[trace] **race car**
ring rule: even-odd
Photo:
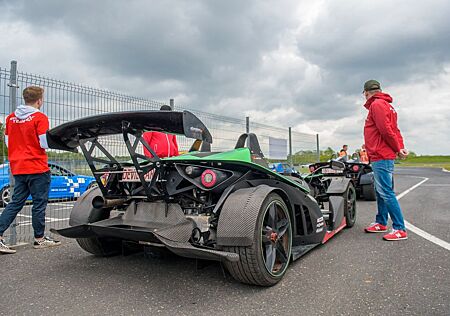
[[[251,133],[241,134],[233,150],[222,152],[211,151],[212,137],[205,125],[191,112],[145,111],[133,111],[104,114],[80,119],[63,124],[47,132],[47,140],[51,148],[69,151],[74,151],[80,147],[98,183],[98,187],[90,189],[77,200],[71,212],[69,227],[51,231],[66,237],[76,239],[81,248],[94,255],[105,256],[122,253],[128,246],[147,248],[165,248],[178,255],[197,259],[221,261],[235,279],[244,283],[271,287],[282,279],[290,263],[317,246],[324,244],[333,236],[344,228],[353,226],[356,219],[356,194],[351,179],[343,177],[332,181],[328,195],[328,201],[322,209],[311,194],[308,185],[301,177],[283,176],[269,169],[256,135]],[[149,130],[182,135],[195,140],[190,151],[183,155],[161,159],[143,139],[142,133]],[[120,133],[131,160],[121,161],[102,144],[103,139]],[[152,153],[152,158],[142,155],[142,146]],[[343,162],[334,162],[332,168],[344,168]]]
[[[96,185],[95,178],[91,176],[77,175],[55,163],[49,162],[48,166],[49,166],[51,174],[51,181],[49,193],[49,199],[71,199],[79,197],[89,188]],[[11,199],[9,180],[9,163],[0,164],[0,191],[1,201],[0,200],[1,207],[7,205]],[[27,201],[31,201],[31,196],[29,196]]]
[[[321,162],[309,165],[310,174],[305,177],[305,180],[314,187],[315,192],[314,196],[326,194],[329,186],[333,178],[338,177],[344,177],[350,179],[356,190],[357,196],[368,201],[375,201],[376,197],[373,172],[370,164],[360,162],[356,159],[347,160],[341,157],[339,158],[333,159],[328,162]],[[330,166],[330,161],[340,161],[344,163],[345,167],[344,169],[339,171],[333,170]]]

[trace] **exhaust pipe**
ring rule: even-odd
[[[92,201],[92,206],[95,208],[108,208],[120,205],[125,203],[126,201],[126,199],[104,199],[104,197],[100,196],[96,196]]]

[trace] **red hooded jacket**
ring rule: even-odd
[[[364,129],[365,147],[370,160],[372,162],[380,160],[392,160],[396,158],[396,154],[402,149],[404,148],[403,138],[397,124],[397,113],[391,104],[393,100],[391,96],[385,93],[379,92],[372,96],[364,105],[369,111],[368,115],[366,119]]]
[[[143,135],[144,140],[146,141],[156,154],[159,158],[163,158],[175,156],[179,155],[177,140],[175,135],[158,132],[145,132]],[[144,146],[144,154],[148,157],[152,157],[152,155]]]

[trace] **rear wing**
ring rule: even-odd
[[[84,118],[71,121],[58,126],[52,129],[47,132],[47,139],[49,148],[75,152],[81,141],[98,137],[123,133],[125,129],[131,134],[140,133],[147,131],[156,131],[183,135],[210,144],[212,143],[212,136],[204,124],[195,115],[188,111],[179,112],[173,111],[129,111],[125,112],[115,112],[91,116]]]
[[[187,111],[182,112],[164,111],[131,111],[129,112],[114,112],[75,120],[56,127],[47,132],[47,140],[50,148],[76,152],[79,145],[102,193],[105,198],[124,198],[127,194],[136,195],[143,194],[150,199],[165,195],[155,185],[163,168],[160,159],[143,137],[143,131],[156,131],[184,135],[197,141],[192,150],[208,150],[212,141],[212,137],[205,125],[193,114]],[[102,136],[114,135],[121,134],[131,159],[134,172],[127,171],[129,163],[122,163],[97,140]],[[124,188],[127,185],[116,181],[118,174],[129,175],[141,185]],[[138,149],[139,143],[151,153],[151,157],[144,156]],[[115,181],[103,181],[103,177],[108,178],[111,174]],[[130,139],[129,135],[135,136]]]

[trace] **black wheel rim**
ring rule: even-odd
[[[266,207],[261,234],[262,232],[261,245],[264,262],[266,269],[271,275],[276,276],[282,275],[286,269],[288,265],[291,252],[291,226],[288,213],[286,207],[278,201],[273,201]]]
[[[10,203],[11,198],[10,194],[10,190],[11,189],[7,188],[2,191],[2,195],[1,197],[4,204],[6,204]]]
[[[355,219],[356,207],[356,194],[355,190],[351,185],[347,191],[347,218],[349,221],[353,221]]]

